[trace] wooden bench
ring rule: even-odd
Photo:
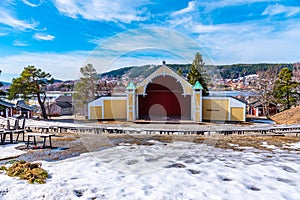
[[[300,130],[295,130],[297,129],[293,130],[277,130],[273,131],[273,133],[278,134],[282,134],[295,133],[297,137],[300,133]]]
[[[54,136],[55,136],[55,134],[51,134],[39,133],[28,133],[27,136],[28,138],[27,143],[27,147],[29,146],[30,138],[33,138],[35,147],[37,144],[36,140],[36,136],[38,136],[42,138],[43,138],[43,148],[45,148],[46,143],[46,139],[49,138],[50,149],[51,147],[52,149],[52,144],[51,137]]]
[[[3,135],[4,135],[3,131],[0,131],[0,143],[3,144],[4,143],[3,139]]]
[[[0,135],[1,133],[1,144],[4,144],[6,139],[6,135],[9,135],[10,139],[10,143],[13,143],[13,134],[14,132],[10,130],[5,130],[3,131],[2,129]]]

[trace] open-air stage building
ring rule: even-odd
[[[135,122],[142,121],[191,121],[195,122],[210,121],[222,121],[226,122],[233,121],[239,121],[241,122],[246,120],[246,104],[238,99],[231,97],[202,96],[202,85],[198,82],[193,86],[182,77],[168,67],[164,65],[135,86],[131,81],[126,88],[126,94],[119,96],[109,96],[101,97],[93,101],[88,104],[88,115],[89,119],[100,120],[122,120]]]

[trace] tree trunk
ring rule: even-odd
[[[264,105],[264,113],[266,117],[269,117],[268,106],[268,104],[266,102]]]
[[[39,91],[37,95],[39,105],[40,105],[42,113],[42,117],[45,119],[47,119],[48,118],[44,104],[45,100],[45,96],[43,101],[42,102],[41,96]]]
[[[288,91],[286,96],[287,100],[287,107],[289,110],[291,106],[290,103],[290,95]]]
[[[42,115],[44,119],[47,119],[48,118],[44,104],[43,102],[42,104],[40,104],[42,112]]]

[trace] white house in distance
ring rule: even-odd
[[[74,114],[73,113],[72,96],[68,96],[62,95],[56,99],[54,103],[50,104],[49,110],[47,110],[47,114],[48,113],[53,116],[70,115]]]
[[[126,94],[119,96],[108,96],[99,98],[93,101],[88,104],[88,118],[96,120],[114,120],[137,121],[174,121],[187,120],[196,122],[209,121],[237,121],[242,122],[246,120],[246,105],[244,102],[232,97],[220,97],[208,96],[202,97],[202,90],[203,88],[199,82],[198,82],[193,86],[182,77],[168,67],[163,65],[144,80],[136,85],[131,82],[128,84]]]

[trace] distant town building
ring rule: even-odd
[[[255,115],[257,117],[263,117],[267,116],[267,114],[264,106],[262,102],[258,100],[259,101],[257,101],[250,103],[249,104],[249,108],[248,113],[251,115]],[[271,115],[275,115],[278,111],[277,105],[273,103],[268,103],[267,107],[268,111],[268,113],[271,117]]]
[[[18,114],[22,116],[23,117],[27,118],[31,118],[33,115],[34,108],[33,107],[26,104],[24,100],[18,100],[16,105],[17,113],[15,114],[19,115]]]
[[[71,104],[67,102],[57,102],[50,105],[50,115],[53,116],[70,115],[74,114],[73,113],[72,104]]]
[[[73,100],[72,101],[72,96],[64,95],[59,96],[55,101],[58,102],[66,102],[72,104]]]
[[[13,115],[13,113],[16,107],[15,104],[13,104],[9,102],[3,101],[5,100],[0,100],[0,116],[5,117],[12,117]]]
[[[70,115],[73,114],[73,107],[72,96],[68,96],[62,95],[55,100],[55,103],[50,104],[49,110],[47,110],[47,113],[52,116]]]
[[[298,62],[299,63],[294,63],[293,66],[293,75],[294,81],[299,82],[300,82],[300,63]]]

